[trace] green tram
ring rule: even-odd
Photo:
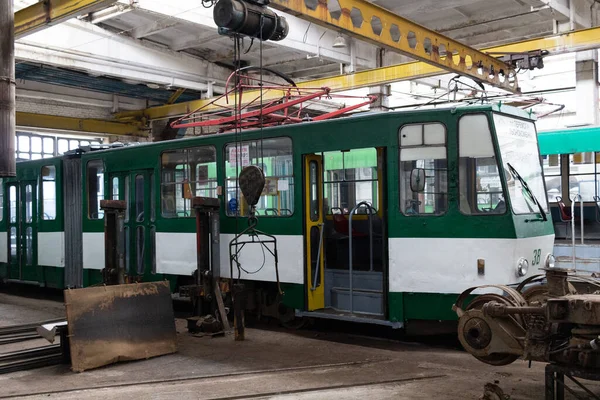
[[[600,127],[582,127],[542,132],[538,135],[546,183],[547,194],[554,220],[561,235],[569,233],[559,224],[569,218],[571,201],[575,195],[580,195],[584,205],[584,218],[586,229],[590,234],[596,230],[594,226],[598,219],[596,202],[600,202]],[[562,214],[559,205],[561,199],[568,209],[563,209],[568,215]],[[579,203],[575,210],[579,213]]]
[[[173,291],[191,282],[196,265],[195,222],[190,208],[192,195],[220,198],[220,277],[230,278],[229,243],[246,225],[247,209],[237,187],[236,176],[245,165],[260,165],[268,182],[257,207],[258,229],[276,236],[279,256],[279,274],[284,296],[277,296],[274,260],[259,247],[246,246],[240,255],[241,269],[233,272],[257,294],[248,306],[305,316],[344,319],[402,327],[409,321],[456,320],[451,308],[456,296],[468,287],[489,284],[516,284],[553,262],[554,228],[549,213],[534,121],[524,111],[502,105],[490,105],[404,112],[370,113],[340,119],[200,137],[77,153],[49,159],[19,162],[16,179],[3,179],[0,189],[0,275],[3,279],[57,288],[89,286],[101,282],[104,264],[103,213],[99,207],[100,199],[126,200],[126,266],[130,280],[170,280]]]
[[[542,132],[538,136],[543,163],[547,194],[555,227],[557,239],[555,243],[554,252],[558,266],[583,272],[600,274],[600,248],[598,240],[600,239],[600,127],[581,127]],[[575,221],[571,218],[574,210]],[[583,222],[583,234],[580,230]],[[574,198],[577,204],[572,204]],[[573,233],[573,222],[575,227]]]

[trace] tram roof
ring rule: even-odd
[[[559,130],[539,132],[538,136],[541,155],[558,154],[570,154],[582,152],[587,152],[600,151],[600,126],[589,127],[573,128]]]
[[[344,118],[340,118],[322,121],[280,126],[264,129],[266,130],[288,128],[296,128],[306,124],[316,124],[341,123],[348,120],[392,117],[396,115],[422,114],[429,113],[442,113],[444,112],[453,113],[457,111],[464,112],[487,112],[492,111],[510,115],[521,118],[531,119],[535,119],[535,116],[519,108],[499,103],[473,104],[461,103],[463,104],[457,105],[415,110],[398,110],[386,112],[367,112],[351,115]],[[111,152],[115,150],[133,148],[141,146],[154,146],[165,144],[165,140],[159,142],[117,143],[101,145],[91,145],[82,147],[65,153],[65,156],[78,156],[93,153],[98,153]],[[203,136],[195,136],[174,140],[168,142],[183,142],[196,139]],[[233,131],[215,135],[224,136],[234,135]],[[249,133],[257,130],[248,130]],[[208,135],[204,137],[209,137],[212,135]]]

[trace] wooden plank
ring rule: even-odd
[[[231,329],[227,316],[224,305],[222,297],[222,293],[219,286],[218,281],[216,281],[214,285],[215,289],[215,295],[217,302],[218,307],[222,322],[224,331],[228,333]]]

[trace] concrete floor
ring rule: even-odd
[[[483,364],[444,341],[421,343],[379,339],[325,330],[304,330],[293,332],[269,326],[247,330],[245,342],[235,342],[232,336],[217,338],[188,336],[183,321],[177,321],[179,353],[147,360],[117,364],[78,374],[71,372],[67,366],[56,366],[8,374],[0,376],[0,398],[49,399],[178,399],[280,399],[284,400],[345,399],[480,399],[485,383],[498,381],[499,385],[511,399],[544,399],[544,377],[542,364],[534,364],[531,369],[523,360],[504,367],[494,367]],[[0,294],[0,320],[3,326],[62,316],[62,303]],[[600,384],[593,387],[600,392]],[[9,351],[0,346],[0,352]]]

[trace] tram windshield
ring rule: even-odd
[[[533,122],[494,113],[494,122],[507,183],[508,192],[514,214],[524,214],[539,213],[541,209],[547,213],[548,206],[539,154],[536,129]]]

